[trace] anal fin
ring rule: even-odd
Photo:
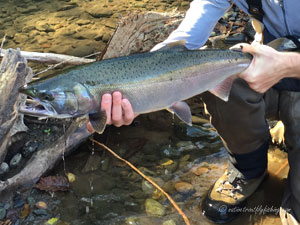
[[[236,78],[232,76],[226,79],[213,89],[210,89],[209,92],[210,92],[221,99],[227,102],[229,98],[229,96],[233,81]]]
[[[185,123],[191,126],[192,126],[192,117],[190,108],[187,103],[183,102],[177,102],[173,104],[168,110],[175,114],[175,115]]]

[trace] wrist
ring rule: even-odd
[[[291,52],[282,53],[283,55],[284,53],[287,60],[286,61],[285,67],[286,65],[286,72],[284,77],[287,77],[300,78],[300,55],[299,53]]]

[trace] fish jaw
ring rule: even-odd
[[[41,117],[46,118],[50,117],[55,118],[65,118],[72,117],[78,110],[78,102],[76,97],[73,93],[58,89],[50,90],[44,89],[40,89],[36,87],[28,85],[24,85],[26,86],[19,88],[19,92],[28,96],[29,97],[25,105],[20,106],[19,111],[24,114],[36,117]]]

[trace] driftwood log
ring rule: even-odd
[[[127,55],[134,53],[148,51],[156,44],[164,40],[179,24],[183,17],[181,14],[172,14],[148,12],[149,13],[141,13],[132,15],[122,20],[114,35],[109,43],[103,58],[109,58]],[[5,194],[26,185],[32,185],[47,171],[53,168],[56,163],[62,158],[62,155],[67,154],[80,143],[88,138],[90,134],[86,128],[87,118],[84,117],[75,119],[63,135],[52,145],[35,152],[31,158],[20,172],[15,175],[0,182],[0,196],[8,196]],[[11,134],[10,133],[17,119],[17,109],[19,96],[18,92],[18,88],[24,84],[26,75],[32,71],[27,67],[26,60],[22,55],[27,56],[19,52],[21,51],[8,50],[5,55],[2,61],[3,66],[0,67],[0,155],[0,165],[3,160]],[[39,53],[35,60],[31,56],[37,54],[30,54],[30,61],[37,61],[43,54]],[[59,60],[54,63],[58,63]],[[60,60],[65,61],[65,59]]]
[[[20,55],[20,50],[12,50],[7,51],[7,52],[2,61],[0,67],[0,131],[0,162],[2,162],[6,154],[7,149],[13,129],[14,125],[18,118],[18,114],[17,110],[20,103],[20,96],[17,89],[25,84],[26,77],[31,77],[32,75],[31,69],[27,67],[27,63],[25,58]],[[27,129],[21,126],[18,130],[23,131]]]
[[[103,57],[103,59],[123,56],[135,53],[146,52],[151,50],[154,45],[159,43],[166,39],[169,35],[179,24],[183,20],[184,15],[179,13],[166,13],[149,12],[145,13],[140,13],[131,15],[123,19],[120,23],[108,46],[106,51]]]

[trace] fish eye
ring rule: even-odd
[[[51,94],[47,93],[41,93],[40,96],[41,99],[46,101],[50,101],[54,100],[54,98]]]

